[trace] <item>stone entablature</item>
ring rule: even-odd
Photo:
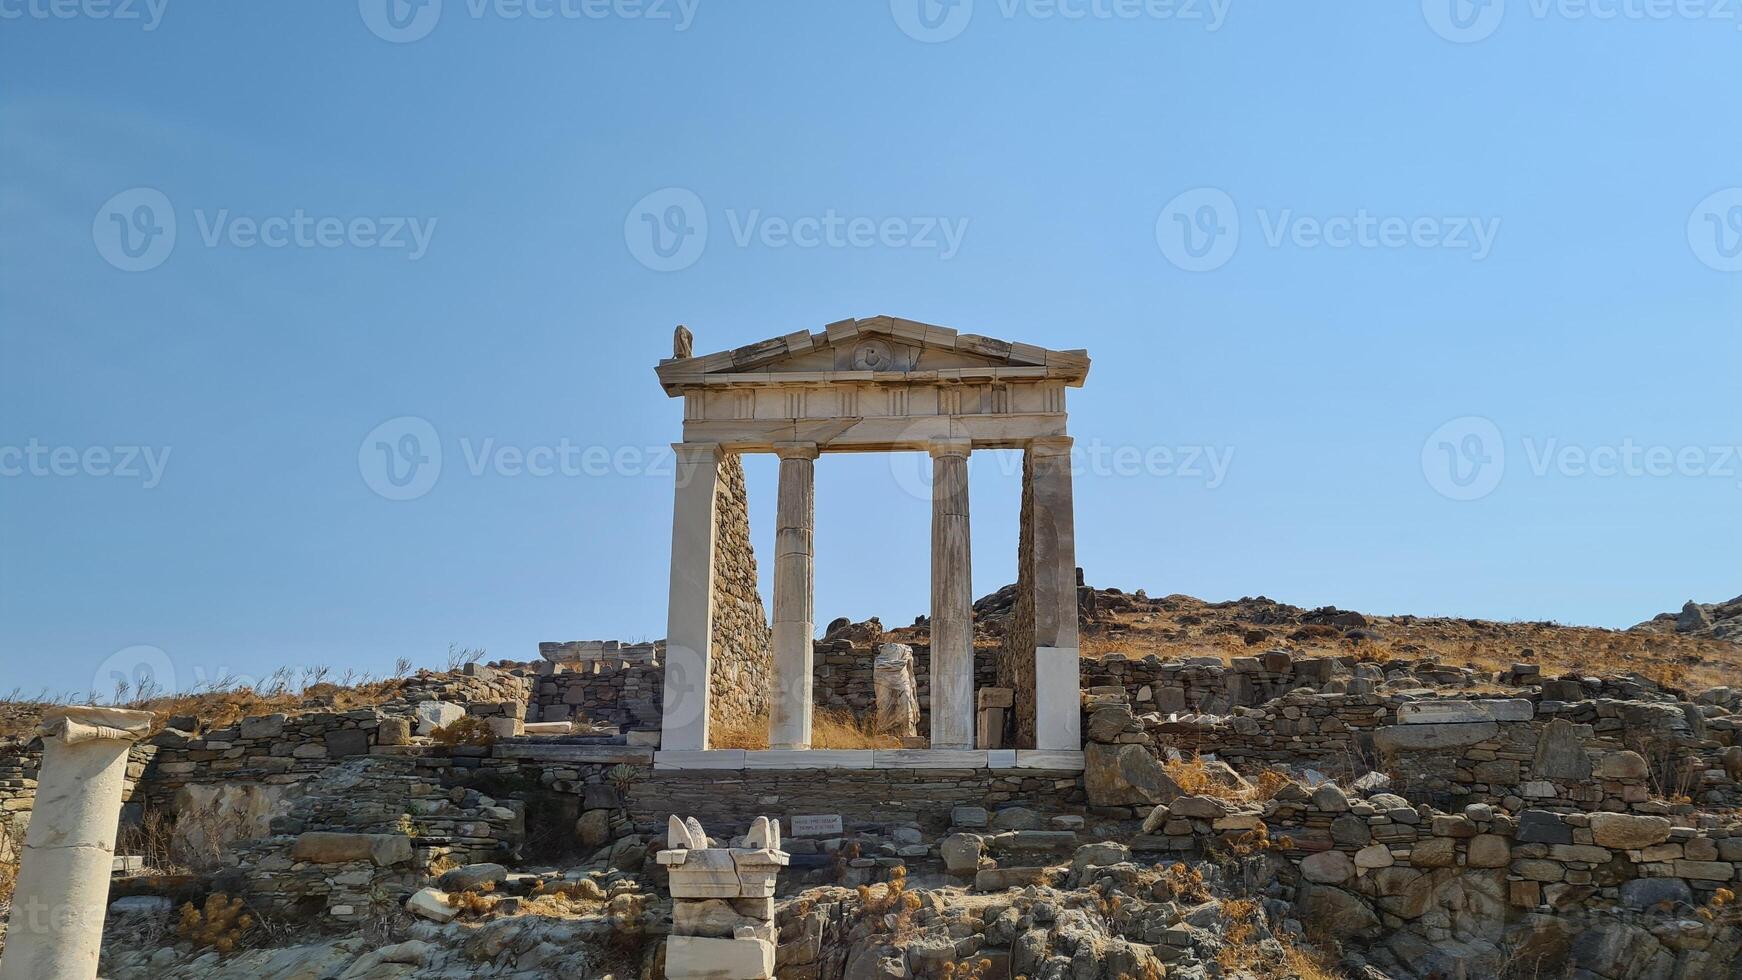
[[[685,399],[684,443],[674,444],[676,469],[662,736],[668,766],[709,750],[710,714],[720,709],[718,659],[731,655],[716,636],[719,597],[708,588],[720,545],[717,489],[738,452],[774,452],[780,457],[773,613],[769,743],[776,751],[810,748],[813,694],[814,471],[822,453],[920,450],[932,456],[932,552],[930,748],[961,752],[1003,743],[976,729],[968,465],[975,449],[1018,448],[1025,450],[1023,581],[1032,592],[1032,648],[1006,655],[1021,659],[1030,683],[1018,686],[1018,716],[1028,720],[1020,747],[1067,752],[1080,751],[1074,516],[1064,391],[1084,384],[1090,362],[1084,351],[1052,351],[885,316],[833,323],[818,333],[799,332],[730,351],[695,358],[689,331],[679,327],[672,357],[656,368],[667,395]]]
[[[676,358],[662,362],[657,373],[668,395],[685,398],[684,441],[717,443],[730,451],[772,452],[782,442],[814,443],[829,451],[926,450],[936,438],[968,438],[976,448],[1024,448],[1033,436],[1066,435],[1065,388],[1082,386],[1090,364],[1086,352],[1053,350],[974,335],[894,317],[841,320],[814,334],[802,331],[706,357]]]

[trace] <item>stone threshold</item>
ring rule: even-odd
[[[660,751],[653,754],[655,770],[781,770],[820,769],[896,770],[901,769],[1040,769],[1056,771],[1080,771],[1084,769],[1084,752],[1067,750],[938,750],[914,749],[831,750],[718,750]]]

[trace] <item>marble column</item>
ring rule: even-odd
[[[676,480],[672,538],[661,740],[662,751],[693,751],[708,748],[709,674],[713,611],[713,573],[716,531],[716,494],[721,456],[720,445],[712,443],[674,443]]]
[[[1070,437],[1035,438],[1028,447],[1032,471],[1032,509],[1035,645],[1036,749],[1081,751],[1080,674]]]
[[[776,523],[772,640],[773,646],[773,682],[770,743],[772,749],[810,749],[812,726],[814,602],[814,463],[819,451],[814,443],[776,443],[775,450],[780,459]]]
[[[41,729],[44,744],[34,809],[21,856],[4,953],[0,958],[0,980],[93,980],[97,974],[129,749],[149,732],[152,713],[93,707],[58,707],[47,711]]]
[[[932,749],[973,749],[975,741],[974,666],[968,479],[968,457],[972,447],[968,439],[936,440],[929,445],[933,461],[933,518],[932,523],[930,704]]]

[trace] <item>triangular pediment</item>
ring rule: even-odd
[[[864,380],[889,381],[1000,379],[1012,381],[1049,379],[1081,387],[1090,363],[1085,350],[1059,351],[957,331],[944,327],[888,316],[838,321],[815,333],[799,331],[728,351],[662,361],[656,370],[668,394],[676,396],[687,388],[724,384],[745,385]]]

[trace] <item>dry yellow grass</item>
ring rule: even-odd
[[[1257,921],[1262,912],[1255,900],[1240,899],[1223,902],[1222,911],[1227,923],[1223,938],[1226,945],[1218,952],[1217,961],[1226,974],[1250,976],[1258,980],[1344,980],[1344,975],[1336,969],[1333,960],[1317,948],[1297,943],[1284,936],[1275,936],[1282,951],[1279,959],[1257,944]]]
[[[1237,803],[1269,800],[1292,781],[1286,774],[1268,769],[1259,774],[1256,781],[1244,786],[1229,783],[1212,771],[1200,756],[1195,755],[1186,759],[1164,761],[1164,770],[1185,795],[1209,796]]]
[[[322,681],[294,691],[283,683],[259,689],[247,686],[223,688],[192,693],[109,699],[120,707],[154,712],[153,732],[162,728],[170,718],[183,715],[198,717],[206,731],[227,727],[248,716],[314,710],[349,710],[373,706],[392,699],[404,683],[399,679],[379,680],[366,679],[352,686]],[[20,699],[15,695],[0,700],[0,738],[32,738],[44,712],[65,699]],[[103,699],[82,696],[77,700],[84,702]]]
[[[1368,616],[1380,640],[1357,643],[1338,636],[1304,636],[1294,640],[1295,625],[1262,626],[1242,619],[1239,607],[1216,607],[1188,597],[1169,597],[1152,608],[1106,613],[1084,626],[1080,642],[1084,657],[1095,660],[1116,652],[1135,659],[1155,654],[1163,660],[1210,655],[1225,660],[1283,647],[1300,656],[1343,656],[1376,662],[1433,659],[1447,665],[1494,671],[1522,662],[1539,664],[1546,677],[1568,672],[1612,677],[1635,672],[1665,686],[1687,689],[1742,683],[1742,644],[1670,633],[1624,631],[1538,622],[1501,622],[1470,619]],[[1242,638],[1247,628],[1264,628],[1271,635],[1253,647]]]
[[[872,731],[870,718],[858,718],[844,709],[819,709],[813,714],[812,733],[812,747],[818,749],[853,749],[900,748],[900,741],[893,736],[879,735]],[[769,719],[765,714],[741,721],[715,724],[710,731],[710,746],[717,749],[768,749]]]

